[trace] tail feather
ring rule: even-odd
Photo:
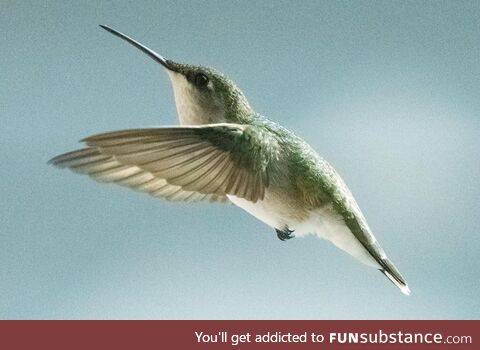
[[[382,267],[380,270],[391,282],[399,288],[402,293],[408,296],[411,292],[405,279],[400,273],[389,259],[383,257],[379,262]]]

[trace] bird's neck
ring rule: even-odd
[[[231,91],[223,95],[225,106],[225,113],[224,115],[225,121],[230,123],[247,124],[251,123],[255,118],[257,114],[250,105],[246,98],[240,90],[235,90]]]

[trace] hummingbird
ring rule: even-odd
[[[191,202],[202,201],[232,203],[273,228],[278,238],[283,241],[299,236],[312,234],[329,241],[361,262],[379,270],[405,294],[411,294],[406,280],[388,257],[374,236],[351,192],[334,168],[303,140],[285,128],[254,111],[244,94],[233,81],[214,69],[202,66],[179,63],[164,57],[123,33],[104,25],[99,26],[139,49],[163,67],[170,77],[180,126],[141,128],[102,133],[83,139],[84,148],[60,155],[50,160],[53,165],[87,175],[99,182],[119,184],[166,200]]]

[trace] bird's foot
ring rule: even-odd
[[[282,241],[284,241],[295,237],[295,235],[291,234],[295,231],[289,229],[287,226],[282,230],[279,229],[275,229],[278,238]]]

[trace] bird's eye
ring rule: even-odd
[[[208,85],[209,79],[205,74],[201,73],[197,73],[194,78],[194,82],[196,86],[202,88]]]

